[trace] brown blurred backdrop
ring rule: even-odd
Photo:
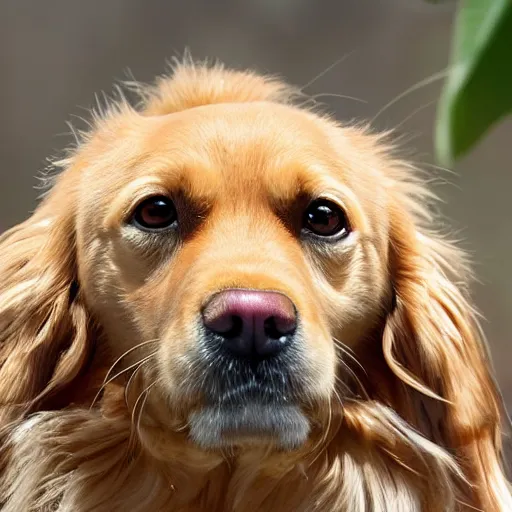
[[[367,103],[332,96],[321,98],[340,119],[372,118],[383,106],[406,89],[446,67],[455,5],[449,1],[436,5],[420,0],[187,0],[0,0],[0,232],[25,218],[34,207],[37,196],[35,174],[45,166],[45,159],[70,142],[66,120],[72,120],[71,114],[83,116],[94,101],[94,92],[111,91],[112,80],[125,78],[128,67],[136,79],[148,81],[164,69],[164,60],[189,47],[196,58],[217,57],[229,65],[280,74],[296,85],[304,85],[318,77],[305,91],[312,94],[327,93],[358,97]],[[485,328],[491,344],[497,373],[510,411],[512,407],[512,353],[509,333],[512,329],[512,173],[512,122],[502,124],[466,159],[456,166],[456,175],[424,167],[447,183],[436,188],[445,201],[443,210],[477,263],[476,268],[481,283],[474,287],[476,302],[486,317]],[[374,123],[379,129],[399,126],[419,162],[432,163],[432,130],[440,83],[422,88],[391,106]],[[322,76],[318,75],[343,56],[343,60]]]

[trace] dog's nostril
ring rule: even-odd
[[[270,317],[265,320],[264,324],[264,328],[265,334],[269,337],[273,339],[277,339],[281,337],[281,335],[276,326],[275,318],[274,317]]]
[[[241,335],[243,330],[243,321],[240,316],[232,315],[230,320],[231,324],[230,328],[221,334],[226,338],[234,338]]]
[[[266,335],[270,338],[277,340],[288,335],[292,334],[295,330],[296,326],[296,322],[290,319],[277,318],[274,316],[267,318],[264,322],[264,331]]]
[[[295,306],[289,298],[278,292],[236,289],[229,289],[216,294],[206,305],[203,311],[203,322],[208,331],[218,334],[224,342],[225,348],[237,355],[245,357],[267,357],[276,355],[290,343],[297,326],[297,318]]]

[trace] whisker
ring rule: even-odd
[[[131,424],[134,425],[135,416],[137,409],[139,403],[142,398],[143,400],[142,407],[145,405],[147,398],[149,392],[152,388],[157,382],[156,380],[147,387],[140,393],[135,402],[133,410],[131,416]],[[135,433],[134,429],[131,429],[130,434],[129,444],[132,445],[138,441],[135,438]],[[136,431],[140,438],[140,425],[141,415],[139,415],[136,426]]]
[[[360,378],[356,375],[354,371],[344,363],[344,365],[358,385],[361,391],[366,399],[370,399],[370,396]]]
[[[368,393],[365,387],[362,382],[353,369],[348,366],[346,362],[341,359],[340,358],[340,362],[346,370],[352,377],[355,380],[366,399],[370,398]],[[351,392],[351,391],[347,384],[343,381],[342,381],[338,375],[335,375],[336,379],[344,386],[347,391]]]
[[[323,453],[323,450],[319,449],[323,443],[327,440],[331,430],[333,414],[332,403],[331,399],[329,399],[328,404],[328,419],[326,427],[323,431],[324,433],[312,447],[310,451],[311,455],[317,452],[313,457],[308,463],[309,466],[313,465]],[[337,400],[340,406],[343,408],[343,402],[336,388],[334,388],[333,393]],[[336,377],[338,380],[339,378],[337,375]]]
[[[329,72],[348,58],[355,52],[353,51],[346,54],[337,60],[325,69],[304,85],[301,87],[301,91],[305,89],[306,89],[312,85],[318,80]]]
[[[140,437],[140,425],[144,408],[147,402],[147,401],[149,394],[156,383],[155,381],[147,390],[142,401],[137,420],[136,429],[136,430]]]
[[[415,116],[415,115],[436,103],[437,103],[437,100],[432,100],[428,102],[419,107],[414,110],[394,127],[394,130],[397,130]]]
[[[340,340],[334,337],[332,337],[333,340],[337,343],[338,343],[344,347],[344,351],[345,350],[355,355],[355,353],[354,349],[344,343]]]
[[[140,370],[141,370],[145,363],[149,362],[149,358],[157,354],[156,350],[149,356],[143,360],[142,360],[138,366],[131,374],[124,390],[124,397],[126,405],[128,406],[128,397],[129,389],[134,380],[135,377]]]
[[[353,391],[350,388],[347,383],[342,380],[338,375],[335,375],[335,379],[339,385],[341,385],[348,396],[352,396],[353,395]],[[337,394],[336,388],[335,390],[336,394]]]
[[[472,510],[474,510],[478,512],[484,512],[484,510],[478,507],[476,507],[460,499],[456,499],[456,502]]]
[[[131,369],[143,364],[154,356],[157,353],[155,352],[143,358],[143,359],[136,362],[116,374],[107,380],[103,383],[95,396],[90,407],[92,409],[105,387],[119,377]]]
[[[139,402],[144,398],[145,396],[147,400],[147,395],[152,388],[157,384],[157,383],[156,379],[155,381],[145,388],[139,395],[134,405],[134,407],[132,413],[131,420],[132,424],[136,423],[134,422],[135,416]],[[138,422],[140,423],[140,418],[139,416]]]
[[[145,341],[136,345],[123,353],[122,355],[118,357],[114,363],[112,364],[105,377],[105,382],[108,378],[110,374],[118,363],[125,357],[137,349],[152,343],[158,342],[158,338],[156,338],[151,340]]]
[[[372,124],[385,112],[392,106],[405,97],[418,90],[422,88],[438,81],[446,77],[449,73],[449,69],[439,72],[434,74],[418,82],[401,93],[394,98],[380,109],[371,120],[370,123]]]
[[[315,100],[315,101],[320,98],[326,97],[330,97],[344,99],[352,100],[361,103],[367,104],[369,102],[368,101],[357,97],[346,95],[339,94],[335,93],[321,93],[311,96],[311,99]]]
[[[343,402],[337,390],[335,389],[333,389],[333,392],[339,403],[343,408]]]
[[[455,176],[458,176],[457,172],[451,169],[427,162],[422,162],[421,165],[423,166],[427,166],[433,169],[445,172],[449,174],[451,174]]]
[[[366,369],[363,366],[358,360],[355,356],[353,349],[352,349],[336,338],[332,337],[333,341],[334,341],[336,346],[355,363],[356,363],[363,372],[367,375]]]

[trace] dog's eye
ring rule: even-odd
[[[145,200],[138,205],[132,217],[132,222],[135,226],[145,230],[161,230],[169,227],[177,221],[177,217],[176,210],[172,201],[168,198],[164,196],[154,196]]]
[[[342,238],[346,236],[350,233],[350,228],[348,220],[343,210],[337,204],[325,199],[319,199],[314,201],[310,204],[305,212],[303,229],[318,236],[325,237],[331,237]]]

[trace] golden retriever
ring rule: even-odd
[[[440,236],[429,206],[432,198],[413,167],[396,156],[387,137],[362,126],[344,126],[300,103],[300,94],[276,79],[185,61],[153,86],[140,87],[140,105],[132,106],[122,98],[98,117],[75,149],[57,164],[62,170],[35,214],[2,236],[0,248],[0,501],[4,512],[172,511],[386,512],[511,511],[512,499],[501,461],[501,434],[505,416],[477,319],[467,295],[469,272],[464,254]]]

